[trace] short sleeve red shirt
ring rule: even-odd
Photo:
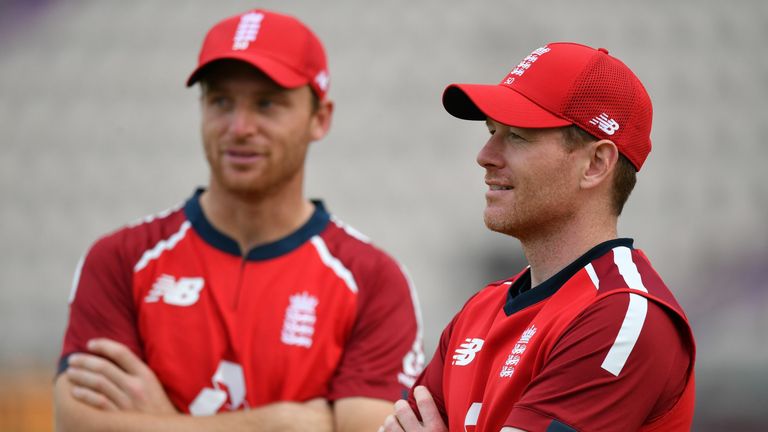
[[[434,358],[416,382],[429,388],[450,431],[497,431],[506,426],[532,431],[547,430],[570,431],[689,430],[693,412],[693,338],[683,311],[641,251],[633,249],[631,239],[618,239],[599,245],[541,285],[530,290],[530,276],[527,269],[511,279],[492,284],[471,298],[444,331]],[[413,394],[409,400],[415,409]]]
[[[65,370],[69,354],[87,351],[86,344],[92,338],[107,337],[127,345],[154,370],[177,409],[199,415],[258,406],[282,400],[301,401],[321,396],[332,400],[356,396],[395,400],[405,393],[423,367],[420,324],[415,293],[400,265],[358,232],[329,214],[320,202],[315,202],[316,210],[307,223],[292,234],[273,243],[255,248],[243,256],[235,242],[215,229],[205,218],[199,203],[200,190],[181,207],[124,228],[95,242],[78,269],[70,303],[69,323],[64,339],[59,370]]]

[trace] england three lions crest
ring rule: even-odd
[[[281,341],[285,344],[310,348],[312,344],[316,320],[317,320],[316,309],[318,302],[317,297],[313,296],[306,292],[290,296],[289,300],[289,304],[286,310],[284,322],[281,334]]]

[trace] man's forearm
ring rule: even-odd
[[[124,432],[133,431],[156,432],[175,430],[206,432],[228,432],[249,431],[253,432],[284,431],[331,431],[330,424],[324,425],[328,420],[297,403],[281,403],[252,410],[219,414],[211,416],[195,417],[187,415],[166,415],[162,416],[137,413],[111,412],[96,412],[94,416],[88,416],[87,425],[84,417],[72,418],[77,422],[70,427],[64,427],[64,423],[57,421],[58,430],[64,432],[77,431]],[[281,410],[286,414],[275,414]]]
[[[297,403],[287,402],[277,403],[250,410],[219,414],[212,416],[195,417],[187,415],[152,415],[133,412],[101,411],[86,405],[74,399],[71,394],[71,386],[66,378],[60,375],[55,384],[56,430],[60,432],[126,432],[139,430],[148,432],[176,430],[207,432],[237,432],[241,431],[258,432],[285,431],[332,431],[332,418],[330,410],[319,403]]]

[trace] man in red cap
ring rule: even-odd
[[[571,43],[551,43],[532,52],[497,85],[453,84],[444,91],[443,105],[450,114],[461,119],[485,121],[491,136],[476,158],[486,172],[486,206],[483,217],[489,229],[518,238],[530,265],[514,277],[492,283],[469,300],[444,331],[433,359],[419,378],[408,402],[399,400],[381,430],[408,431],[688,431],[692,422],[694,399],[694,340],[685,314],[643,252],[633,247],[633,240],[617,237],[617,220],[651,148],[650,135],[652,114],[651,101],[637,77],[608,51]]]
[[[186,83],[201,87],[202,137],[210,172],[209,183],[180,206],[121,229],[94,243],[77,270],[70,301],[70,314],[55,386],[56,424],[61,431],[245,430],[254,431],[321,430],[362,431],[375,429],[412,384],[423,366],[420,317],[413,290],[400,265],[361,234],[329,213],[321,202],[306,200],[303,190],[305,157],[310,143],[324,137],[330,126],[334,104],[327,98],[329,78],[323,46],[313,32],[295,18],[263,10],[254,10],[221,21],[207,33],[196,68]]]

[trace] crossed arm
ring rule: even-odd
[[[272,431],[338,431],[345,432],[374,430],[391,410],[392,404],[386,401],[361,397],[340,399],[331,406],[325,399],[315,399],[305,402],[280,402],[249,410],[199,417],[180,414],[170,401],[153,371],[122,344],[106,339],[96,339],[87,344],[91,354],[73,354],[69,360],[69,368],[56,379],[54,395],[56,430],[64,432],[73,431],[152,431],[184,430],[205,432]]]
[[[428,389],[423,386],[417,386],[414,390],[414,397],[422,417],[423,421],[419,421],[416,415],[409,404],[404,400],[397,401],[394,406],[394,414],[389,415],[385,420],[384,424],[379,428],[378,432],[447,432],[448,430]],[[499,432],[526,432],[520,429],[509,427],[503,427]]]

